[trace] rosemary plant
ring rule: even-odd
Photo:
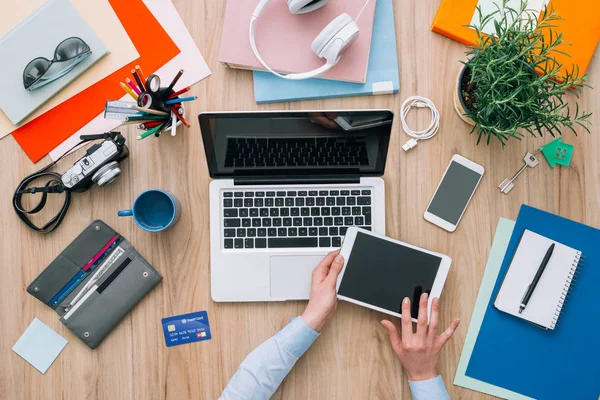
[[[553,22],[561,19],[555,12],[545,9],[539,21],[530,10],[526,10],[526,2],[522,1],[518,10],[506,6],[508,0],[503,0],[503,4],[493,13],[484,17],[479,9],[479,25],[470,27],[476,30],[478,38],[477,45],[468,49],[465,74],[459,83],[466,113],[475,123],[471,133],[478,131],[478,144],[484,137],[488,145],[492,137],[496,137],[504,146],[509,138],[522,138],[525,131],[540,138],[545,130],[553,136],[562,134],[560,128],[567,128],[576,134],[575,127],[580,126],[589,133],[588,123],[591,113],[581,113],[576,102],[574,114],[564,98],[566,93],[574,93],[577,97],[583,87],[590,87],[586,83],[586,76],[578,76],[578,69],[566,70],[555,58],[557,53],[569,55],[562,50],[563,41],[562,34],[555,31]],[[487,35],[481,31],[485,25],[494,20],[495,35]]]

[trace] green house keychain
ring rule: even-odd
[[[554,168],[556,165],[569,166],[572,156],[574,150],[574,146],[566,143],[562,143],[562,137],[560,137],[541,147],[540,149],[543,154],[551,167]]]

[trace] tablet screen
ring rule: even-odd
[[[338,292],[339,295],[401,314],[401,304],[404,297],[411,297],[411,314],[413,318],[417,318],[419,299],[423,292],[430,293],[442,259],[436,256],[395,243],[358,232],[355,239]]]

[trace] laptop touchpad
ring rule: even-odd
[[[270,287],[271,297],[284,300],[305,299],[309,298],[311,282],[311,275],[313,270],[320,262],[324,257],[321,255],[305,255],[287,256],[272,256],[270,259]]]

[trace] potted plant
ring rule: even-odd
[[[583,87],[588,87],[585,74],[580,77],[577,70],[568,71],[554,58],[557,53],[567,54],[560,47],[563,43],[562,35],[554,30],[553,22],[560,19],[556,13],[544,10],[539,22],[534,13],[526,9],[526,2],[522,1],[518,10],[507,7],[507,0],[496,12],[483,17],[479,8],[480,24],[470,27],[476,30],[478,39],[476,46],[470,47],[466,54],[468,60],[459,74],[454,99],[454,105],[461,118],[472,125],[471,133],[477,131],[478,143],[483,139],[489,144],[493,136],[504,145],[511,138],[522,138],[526,131],[535,137],[546,131],[553,136],[561,134],[561,128],[567,128],[576,133],[574,127],[579,125],[589,133],[588,123],[591,113],[580,113],[577,103],[573,113],[564,97],[567,93],[579,94]],[[496,35],[486,35],[482,29],[489,23],[493,23]]]

